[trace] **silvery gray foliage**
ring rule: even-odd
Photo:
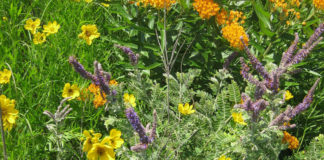
[[[64,102],[71,98],[72,97],[68,97],[64,99],[60,102],[60,104],[57,109],[55,113],[56,114],[54,114],[49,111],[46,110],[42,113],[44,114],[51,118],[55,123],[56,124],[60,123],[63,119],[64,120],[68,113],[72,111],[72,108],[69,108],[69,105],[66,105],[62,110],[62,106]]]

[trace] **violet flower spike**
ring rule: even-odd
[[[280,64],[280,67],[282,67],[291,61],[293,53],[294,53],[297,48],[297,46],[299,39],[298,33],[295,33],[295,37],[294,41],[291,45],[286,52],[283,53]]]
[[[241,35],[240,39],[248,56],[254,69],[258,72],[259,72],[261,76],[267,80],[270,79],[269,73],[267,72],[261,62],[253,55],[251,53],[249,49],[246,45],[243,40],[243,38]]]
[[[76,57],[70,56],[69,59],[69,63],[73,65],[73,67],[77,73],[78,72],[83,78],[90,80],[94,80],[95,79],[93,75],[84,69],[83,65],[78,62],[75,58]]]
[[[304,97],[303,102],[302,102],[295,107],[292,111],[290,117],[291,118],[295,117],[296,115],[305,110],[308,108],[313,100],[313,97],[315,89],[318,84],[320,79],[317,79],[313,86],[312,87],[308,92],[308,94]]]
[[[228,69],[228,68],[230,64],[239,54],[239,52],[233,52],[232,54],[228,56],[223,66],[223,69]]]
[[[145,143],[145,144],[149,143],[149,139],[146,135],[145,130],[139,119],[139,118],[136,113],[132,107],[130,107],[126,109],[125,112],[127,118],[131,124],[134,130],[139,134],[140,140],[141,143]]]
[[[249,72],[248,74],[249,69],[248,65],[245,63],[243,57],[240,57],[241,65],[242,67],[241,74],[243,77],[245,79],[251,83],[254,84],[259,87],[265,91],[266,91],[266,86],[259,81],[254,78]]]
[[[99,82],[100,89],[106,93],[108,95],[110,95],[110,89],[108,83],[106,83],[104,77],[103,78],[103,73],[102,69],[101,64],[96,61],[95,62],[96,73],[95,73]]]
[[[125,53],[129,56],[129,59],[131,63],[133,66],[137,65],[139,56],[139,54],[134,54],[134,53],[130,48],[123,46],[115,45],[115,47],[120,48]]]

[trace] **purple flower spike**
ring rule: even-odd
[[[147,149],[148,145],[149,144],[153,142],[156,136],[157,118],[157,114],[155,110],[153,112],[153,122],[152,129],[149,129],[150,125],[151,124],[147,124],[146,128],[144,128],[138,117],[136,113],[132,107],[130,107],[126,109],[125,112],[127,118],[131,124],[133,128],[139,135],[140,139],[140,143],[136,145],[131,147],[131,150],[138,152]],[[147,135],[145,134],[149,134],[149,138]]]
[[[104,72],[102,70],[101,64],[96,61],[94,62],[95,66],[96,73],[95,73],[98,79],[99,83],[100,89],[106,93],[108,95],[110,95],[110,89],[108,84],[109,82],[110,81],[106,82],[104,78],[104,77],[103,73],[104,75]]]
[[[243,77],[245,79],[251,83],[254,84],[262,89],[262,90],[266,91],[266,86],[259,81],[254,78],[249,72],[248,74],[249,69],[248,65],[245,63],[243,57],[240,57],[241,65],[242,67],[241,74]]]
[[[293,54],[297,48],[297,46],[299,39],[298,33],[295,33],[295,37],[294,41],[288,49],[287,52],[284,52],[281,59],[280,66],[281,67],[283,67],[285,64],[290,62]]]
[[[133,66],[137,65],[139,56],[139,54],[134,54],[134,53],[130,48],[123,46],[115,45],[115,47],[120,48],[125,53],[129,56],[129,59],[131,63]]]
[[[320,79],[317,79],[313,86],[312,87],[308,92],[308,93],[303,100],[302,103],[298,104],[292,111],[290,117],[291,118],[295,117],[296,115],[305,110],[308,108],[313,100],[313,96],[315,89],[318,84]]]
[[[69,63],[73,65],[73,67],[77,73],[78,72],[83,78],[90,80],[92,80],[96,78],[90,73],[84,69],[83,65],[78,62],[75,57],[71,56],[69,58]]]
[[[223,66],[223,69],[228,69],[228,68],[230,64],[239,54],[239,52],[234,52],[229,56],[228,57],[225,62]]]
[[[136,113],[132,107],[130,107],[125,110],[126,116],[131,124],[134,130],[138,133],[140,137],[140,141],[141,143],[145,143],[145,144],[149,143],[149,140],[147,136],[146,135],[145,130],[139,119],[139,118]]]
[[[240,38],[240,39],[244,47],[245,51],[247,54],[249,58],[254,69],[258,72],[259,72],[262,77],[266,79],[270,79],[269,73],[267,72],[261,62],[253,55],[252,55],[250,51],[246,45],[243,40],[243,37]]]

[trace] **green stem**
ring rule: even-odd
[[[6,148],[5,137],[4,133],[5,135],[4,130],[2,116],[2,111],[0,107],[0,114],[1,128],[2,141],[3,145],[3,154],[4,160],[7,160],[7,155]]]

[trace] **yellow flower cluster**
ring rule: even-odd
[[[193,4],[194,9],[198,12],[200,17],[203,19],[208,19],[212,16],[215,16],[218,12],[220,10],[219,5],[212,0],[195,0],[195,2]]]
[[[11,75],[12,75],[11,71],[10,71],[6,69],[2,70],[4,71],[0,71],[0,84],[5,84],[10,82]]]
[[[245,22],[246,16],[243,16],[243,12],[235,11],[231,10],[228,15],[228,12],[224,9],[222,9],[216,17],[216,21],[218,24],[219,25],[226,25],[224,24],[228,25],[233,23],[237,23],[244,24]],[[238,21],[241,20],[240,22]]]
[[[222,29],[222,33],[223,37],[229,41],[231,46],[240,50],[242,50],[244,47],[240,39],[241,35],[243,38],[243,40],[246,45],[248,45],[249,40],[247,34],[245,32],[244,28],[237,23],[234,23],[227,25],[223,28]]]
[[[224,155],[223,155],[217,160],[233,160],[231,158],[227,157]]]
[[[109,160],[114,160],[115,158],[115,154],[114,149],[120,148],[124,142],[125,141],[121,138],[121,131],[120,131],[116,129],[112,129],[109,136],[104,138],[100,141],[101,135],[102,137],[101,133],[96,133],[92,130],[85,130],[83,133],[84,137],[86,138],[83,143],[83,151],[88,153],[87,154],[87,158],[90,160],[96,160],[100,159]]]
[[[138,1],[137,5],[139,5],[141,2],[145,7],[149,5],[153,7],[158,9],[162,9],[167,8],[165,9],[170,9],[171,6],[176,3],[176,0],[136,0]]]
[[[128,107],[136,107],[136,101],[135,103],[136,99],[133,94],[131,94],[125,93],[123,97],[124,99],[124,104]]]
[[[82,25],[81,30],[82,28],[82,33],[79,34],[78,37],[84,39],[88,45],[91,45],[93,40],[100,37],[100,33],[99,33],[97,28],[96,25]]]
[[[319,9],[324,10],[324,1],[322,0],[313,0],[313,3],[315,7]]]
[[[232,115],[234,122],[238,123],[242,125],[247,125],[246,121],[245,123],[243,118],[242,116],[242,113],[237,113],[233,112]]]
[[[293,96],[289,90],[286,91],[284,96],[286,101],[292,99],[293,97]]]
[[[195,112],[196,111],[192,109],[193,107],[193,105],[189,105],[188,103],[185,103],[184,107],[182,103],[181,102],[178,106],[178,108],[179,112],[185,115],[187,115],[191,114]]]
[[[69,101],[70,100],[74,99],[80,96],[80,91],[79,87],[75,84],[72,85],[72,87],[70,83],[66,83],[63,89],[62,97],[66,98],[69,97],[70,97]]]
[[[2,116],[2,120],[5,131],[6,130],[10,131],[15,123],[16,123],[16,119],[17,119],[19,111],[14,108],[15,106],[15,100],[12,100],[8,99],[5,95],[1,95],[0,98],[0,107]]]
[[[289,143],[289,144],[288,148],[292,150],[295,149],[297,149],[299,145],[299,141],[298,140],[295,136],[291,136],[288,132],[284,131],[284,136],[282,140],[282,143]]]
[[[43,26],[43,33],[39,32],[37,32],[37,29],[40,28],[40,23],[41,23],[39,18],[38,18],[34,21],[31,19],[29,19],[27,20],[25,25],[24,26],[25,29],[31,31],[34,37],[33,38],[33,43],[36,44],[41,44],[45,42],[46,40],[46,36],[49,36],[51,34],[57,33],[60,27],[60,26],[56,21],[50,22],[48,22],[48,24]]]

